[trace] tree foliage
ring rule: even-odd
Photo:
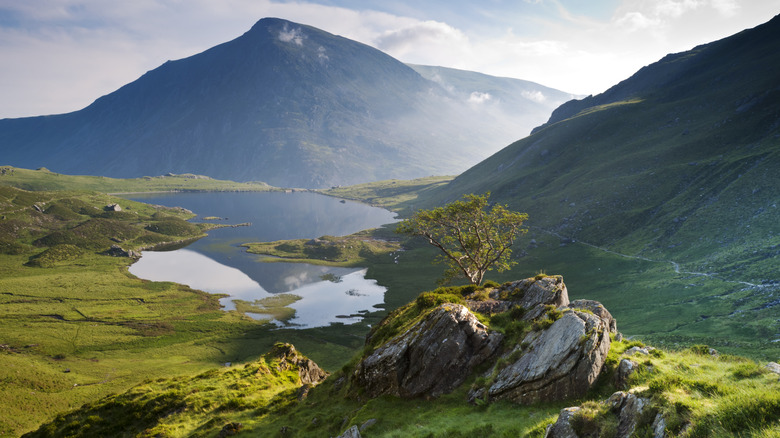
[[[480,196],[472,194],[466,195],[462,199],[432,210],[421,210],[399,224],[396,231],[404,234],[424,237],[432,245],[440,249],[443,253],[436,261],[444,263],[448,266],[442,282],[446,283],[455,278],[464,277],[473,284],[480,285],[486,272],[491,269],[497,269],[500,273],[517,263],[510,259],[512,246],[517,237],[528,231],[521,226],[528,218],[527,214],[510,211],[506,206],[497,204],[490,206],[488,202],[490,192]]]

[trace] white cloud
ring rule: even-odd
[[[615,24],[619,27],[631,32],[644,29],[653,28],[659,26],[662,22],[657,18],[650,18],[643,14],[644,13],[633,11],[635,12],[629,12],[615,21]]]
[[[567,11],[563,2],[556,0],[526,1],[507,8],[500,2],[489,2],[479,5],[491,15],[490,22],[478,22],[489,14],[458,17],[460,6],[444,11],[401,0],[393,10],[409,12],[394,14],[372,10],[370,1],[360,11],[337,6],[341,0],[328,0],[328,6],[299,0],[280,2],[276,0],[135,0],[131,2],[107,2],[103,0],[0,0],[4,18],[0,23],[0,118],[74,111],[84,107],[98,97],[111,92],[170,59],[184,58],[240,36],[262,17],[277,17],[312,26],[377,47],[404,62],[451,67],[530,80],[572,93],[587,94],[600,92],[668,53],[682,51],[763,23],[780,11],[780,0],[618,0],[611,12],[602,6],[602,15],[588,16],[586,6],[574,13]],[[306,43],[302,35],[288,29],[289,43]],[[459,19],[457,27],[445,17]],[[328,53],[317,54],[325,62]]]
[[[468,102],[471,103],[481,104],[486,102],[492,100],[493,96],[486,92],[482,92],[474,91],[469,96]]]
[[[300,28],[295,28],[289,29],[286,23],[281,30],[278,35],[278,39],[283,42],[289,43],[290,42],[294,43],[295,45],[302,46],[305,36],[302,32]]]
[[[540,91],[538,90],[534,90],[536,91],[524,91],[520,94],[525,98],[531,100],[538,103],[542,103],[546,100],[546,96]]]
[[[415,23],[399,28],[386,31],[373,41],[379,49],[402,56],[413,51],[423,50],[427,51],[435,47],[441,47],[450,51],[453,46],[468,44],[468,40],[462,32],[444,23],[433,21],[426,21]]]

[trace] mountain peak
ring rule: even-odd
[[[193,56],[166,63],[78,112],[58,116],[0,121],[0,144],[7,145],[6,162],[21,167],[35,168],[46,166],[58,172],[126,177],[172,173],[195,173],[239,181],[260,180],[276,186],[317,188],[396,178],[409,179],[429,175],[458,173],[530,130],[555,107],[555,99],[544,106],[531,106],[506,96],[504,104],[492,102],[476,104],[458,95],[448,94],[440,84],[424,78],[410,67],[372,47],[308,26],[277,18],[263,18],[243,35]],[[533,121],[518,122],[518,110],[534,114]]]

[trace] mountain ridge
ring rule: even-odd
[[[522,127],[508,115],[498,120],[481,106],[456,99],[437,84],[420,76],[412,68],[369,46],[308,26],[268,17],[237,38],[188,58],[167,62],[79,111],[58,115],[0,120],[0,143],[6,151],[7,164],[29,168],[45,167],[64,173],[127,177],[173,173],[194,173],[238,181],[261,180],[276,186],[317,188],[393,178],[407,178],[460,172],[539,122]],[[556,106],[554,101],[547,103],[546,115]]]

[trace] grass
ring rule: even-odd
[[[76,436],[87,436],[93,432],[111,432],[113,436],[154,436],[214,436],[226,426],[239,427],[243,433],[252,436],[285,436],[314,437],[338,435],[353,425],[361,428],[363,436],[382,437],[443,437],[498,436],[541,437],[563,407],[577,405],[582,407],[572,423],[580,432],[599,431],[606,437],[616,430],[617,419],[605,400],[616,390],[612,383],[612,373],[627,349],[643,345],[638,341],[612,341],[604,373],[594,388],[583,398],[562,403],[546,403],[522,406],[506,402],[469,404],[465,401],[468,389],[479,380],[477,373],[452,393],[433,399],[404,400],[389,396],[367,399],[355,395],[345,382],[353,372],[358,356],[302,398],[296,376],[274,365],[272,355],[244,364],[208,371],[188,377],[166,378],[145,382],[123,393],[88,404],[71,414],[58,416],[35,436],[48,436],[70,430]],[[668,436],[706,437],[729,436],[774,436],[780,423],[780,380],[753,360],[727,355],[711,355],[709,346],[682,350],[654,350],[647,356],[636,354],[630,358],[639,363],[638,369],[629,379],[630,392],[649,400],[639,422],[636,436],[646,436],[657,413],[664,416]],[[393,326],[395,333],[417,320],[408,312],[425,312],[415,303],[410,303],[386,321],[385,327]]]
[[[202,175],[185,174],[158,176],[148,176],[140,178],[126,179],[121,179],[98,176],[78,176],[58,174],[43,168],[32,170],[7,166],[0,166],[0,185],[15,187],[31,191],[50,191],[69,190],[92,191],[107,193],[122,193],[168,191],[269,191],[278,189],[261,182],[238,183],[232,181],[216,180]]]
[[[350,328],[339,330],[325,328],[307,331],[276,330],[271,326],[233,312],[220,311],[218,297],[172,283],[143,281],[129,274],[127,268],[133,258],[104,256],[103,252],[115,243],[128,250],[201,236],[213,224],[194,225],[184,221],[193,214],[179,209],[159,208],[94,192],[62,191],[31,192],[0,185],[0,241],[7,243],[0,247],[0,391],[3,395],[0,405],[0,434],[15,436],[32,429],[59,413],[126,389],[145,380],[200,372],[222,363],[246,361],[259,356],[281,338],[304,346],[319,363],[334,370],[342,365],[359,346],[360,329]],[[101,207],[118,202],[124,210],[109,213]],[[267,304],[280,319],[283,307]]]
[[[342,266],[346,267],[363,266],[370,263],[374,260],[400,250],[400,244],[395,236],[387,236],[386,232],[371,230],[366,230],[347,236],[338,237],[332,236],[323,236],[317,239],[303,239],[248,243],[240,245],[247,248],[247,252],[255,254],[269,255],[277,258],[266,258],[262,261],[301,262],[331,266]]]
[[[432,176],[410,180],[389,180],[367,183],[344,187],[339,187],[320,191],[320,193],[330,196],[348,199],[356,200],[395,211],[413,211],[417,200],[433,189],[444,186],[455,177],[449,176]]]
[[[666,421],[666,432],[672,436],[701,437],[734,436],[760,436],[777,432],[780,422],[780,384],[776,374],[771,373],[753,361],[737,356],[709,354],[709,347],[672,351],[655,351],[649,356],[635,355],[632,359],[639,362],[639,369],[630,379],[631,392],[651,400],[647,411],[652,414],[644,417],[637,430],[639,437],[648,432],[656,413],[662,414]],[[591,403],[585,415],[591,418],[580,418],[580,423],[591,428],[603,429],[616,420],[603,404]],[[624,342],[616,343],[610,353],[613,358],[632,344]]]

